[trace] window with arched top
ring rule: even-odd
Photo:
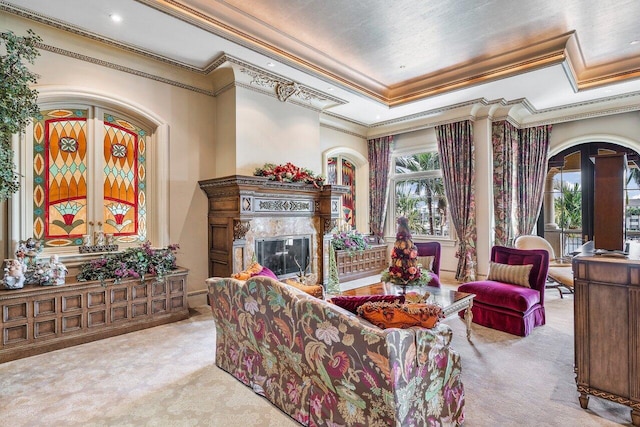
[[[89,106],[89,108],[59,108],[41,111],[33,122],[33,237],[44,242],[45,247],[79,246],[83,244],[83,237],[97,244],[96,232],[108,235],[111,243],[144,242],[146,237],[147,194],[146,149],[149,144],[150,132],[132,121],[116,114]]]
[[[143,107],[103,95],[73,90],[62,92],[57,88],[42,90],[39,95],[40,111],[25,132],[14,137],[13,144],[21,180],[20,191],[13,196],[10,210],[8,254],[13,251],[18,241],[33,237],[43,242],[45,252],[54,253],[66,256],[80,253],[79,246],[88,245],[114,244],[121,250],[148,241],[156,248],[169,244],[168,220],[169,216],[168,184],[169,180],[169,138],[168,125],[156,115]]]

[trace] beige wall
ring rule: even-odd
[[[319,112],[296,105],[289,102],[282,102],[273,97],[240,87],[235,90],[237,94],[236,103],[236,165],[237,173],[243,175],[252,175],[256,168],[268,163],[281,164],[290,162],[297,166],[308,168],[318,175],[322,170],[319,134]]]

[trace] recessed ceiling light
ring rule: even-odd
[[[327,91],[332,91],[335,89],[333,87],[329,87],[328,86]]]
[[[267,66],[270,67],[275,67],[276,65],[275,63],[271,62],[267,63]]]
[[[635,45],[640,43],[640,40],[634,40],[630,42],[630,45]]]
[[[376,115],[375,119],[376,117],[376,120],[378,120],[380,119],[380,115]]]
[[[112,21],[118,23],[122,21],[123,19],[121,15],[117,14],[110,14],[109,16]]]

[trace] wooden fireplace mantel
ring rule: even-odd
[[[227,277],[243,268],[238,261],[239,257],[234,254],[234,246],[238,249],[249,229],[251,220],[255,218],[301,217],[318,218],[320,226],[318,233],[320,238],[315,247],[321,247],[325,245],[323,237],[335,227],[340,215],[340,197],[349,191],[347,186],[327,185],[316,187],[312,184],[275,181],[265,177],[235,175],[199,181],[199,186],[207,194],[208,202],[209,277]],[[321,257],[321,265],[317,269],[321,281],[327,263],[325,257]]]

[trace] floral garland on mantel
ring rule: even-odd
[[[255,169],[254,176],[263,176],[273,180],[284,182],[300,182],[313,184],[318,189],[324,182],[324,177],[321,175],[316,175],[309,169],[298,167],[289,162],[283,165],[277,165],[270,163],[266,163],[263,167]]]

